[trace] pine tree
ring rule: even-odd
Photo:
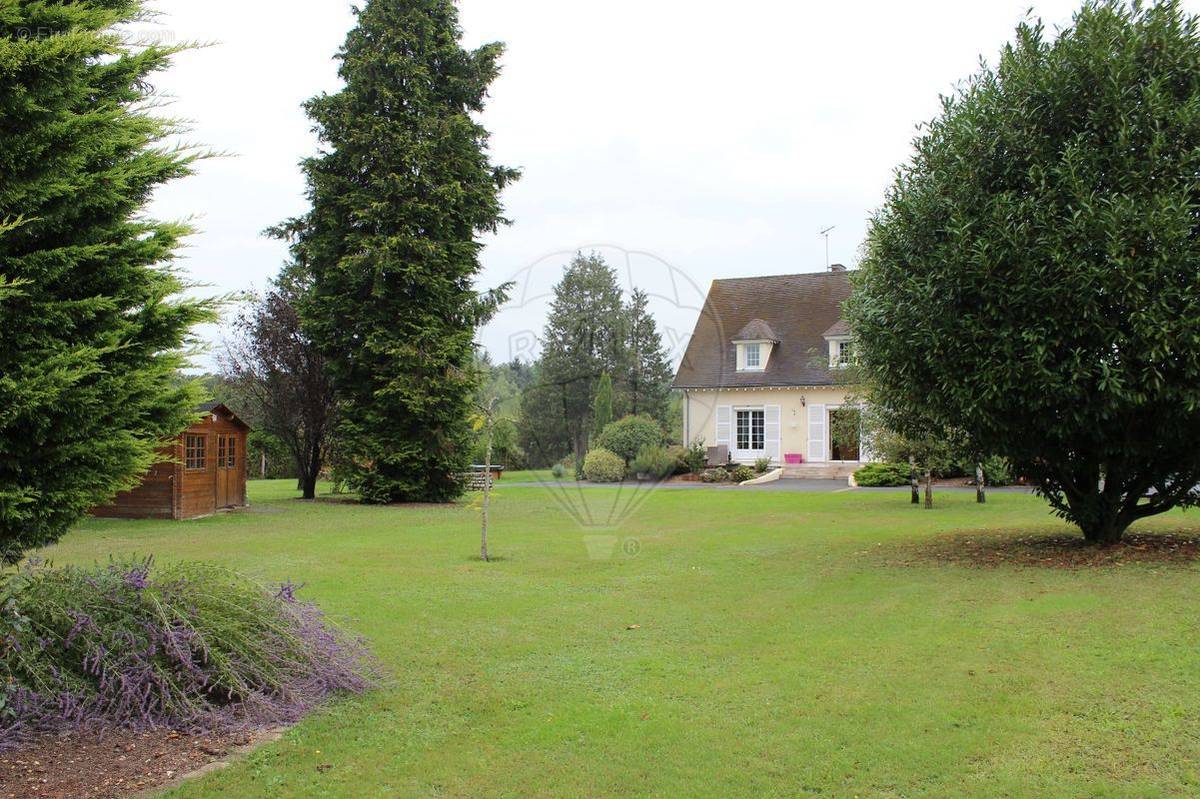
[[[628,352],[626,359],[628,366],[627,379],[628,413],[632,415],[645,415],[665,423],[668,414],[670,385],[673,373],[653,316],[647,311],[648,295],[640,289],[634,289],[627,307]]]
[[[212,303],[176,298],[185,285],[171,264],[187,225],[153,221],[142,213],[156,187],[187,174],[195,154],[165,148],[163,140],[181,131],[179,125],[149,113],[150,77],[167,66],[175,48],[127,46],[113,30],[145,13],[140,0],[6,3],[0,18],[0,176],[0,226],[10,226],[0,238],[0,325],[4,342],[0,350],[0,556],[12,563],[25,551],[55,540],[90,508],[137,484],[166,438],[176,435],[193,417],[199,389],[177,378],[192,325],[212,318]]]
[[[370,0],[357,14],[357,23],[338,56],[344,89],[312,98],[306,106],[324,149],[304,164],[312,208],[304,218],[283,224],[276,232],[293,238],[293,257],[315,276],[311,295],[301,307],[308,331],[329,360],[342,420],[343,444],[356,470],[351,480],[366,502],[446,501],[461,492],[455,475],[467,465],[470,450],[469,407],[476,380],[471,364],[474,332],[503,297],[499,290],[480,297],[472,286],[479,269],[477,235],[505,223],[498,194],[519,173],[491,163],[487,154],[488,132],[471,117],[483,109],[488,86],[498,74],[499,43],[464,51],[455,4],[449,0]]]

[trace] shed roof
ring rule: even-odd
[[[195,409],[199,412],[204,413],[218,413],[226,417],[231,421],[247,430],[251,429],[249,425],[241,419],[230,409],[223,403],[215,401],[202,403]]]

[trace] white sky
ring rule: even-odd
[[[655,314],[677,356],[712,278],[817,271],[826,267],[820,229],[832,225],[831,260],[855,265],[868,216],[879,204],[894,167],[907,157],[915,124],[936,114],[939,94],[973,71],[981,55],[993,61],[1031,0],[810,3],[745,0],[736,4],[673,0],[617,0],[588,4],[558,0],[464,0],[460,5],[466,46],[500,39],[508,49],[485,116],[495,161],[524,169],[524,177],[503,196],[514,225],[487,239],[481,286],[519,280],[513,301],[480,336],[497,360],[531,352],[531,336],[543,328],[546,295],[573,250],[599,248],[630,282],[649,288]],[[337,89],[334,55],[353,19],[344,0],[158,0],[160,35],[214,44],[182,55],[156,85],[176,98],[173,112],[194,122],[191,140],[235,155],[202,163],[196,175],[160,190],[152,211],[163,218],[194,217],[202,232],[192,239],[183,266],[213,293],[262,287],[283,262],[284,246],[259,235],[264,228],[306,209],[298,161],[316,146],[299,103],[321,90]],[[1045,0],[1034,9],[1052,28],[1068,21],[1077,2]]]

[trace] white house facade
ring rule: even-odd
[[[847,271],[837,267],[830,272],[721,280],[713,282],[673,385],[684,394],[684,442],[702,441],[711,446],[727,446],[732,461],[749,464],[765,457],[794,476],[845,476],[869,458],[861,443],[853,387],[847,383],[848,368],[854,354],[851,332],[841,317],[841,306],[850,291]]]

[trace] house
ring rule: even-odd
[[[684,393],[684,436],[687,443],[701,440],[710,445],[727,445],[733,461],[748,464],[767,457],[773,465],[783,465],[788,476],[841,477],[851,473],[866,458],[859,443],[859,411],[854,407],[848,369],[852,356],[851,332],[841,316],[841,305],[850,293],[849,274],[838,264],[826,272],[717,280],[713,282],[672,386]]]
[[[221,403],[207,403],[196,409],[204,415],[180,434],[174,443],[162,451],[164,459],[152,466],[139,487],[118,494],[111,502],[92,511],[93,516],[117,518],[182,520],[211,515],[219,509],[246,505],[246,482],[247,476],[246,449],[249,426]]]

